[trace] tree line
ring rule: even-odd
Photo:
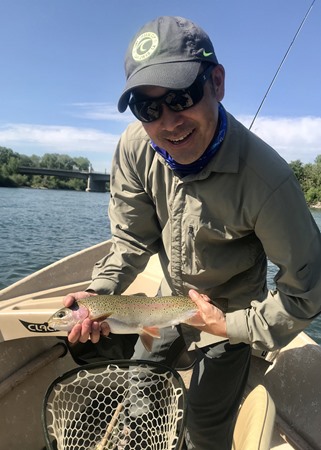
[[[296,160],[289,163],[296,176],[299,182],[304,194],[306,201],[309,206],[316,206],[321,207],[321,155],[318,155],[315,159],[314,163],[303,164],[300,160]]]
[[[41,156],[33,155],[29,157],[15,152],[11,149],[4,147],[0,147],[0,187],[26,187],[56,189],[86,190],[86,180],[72,178],[68,179],[60,179],[56,177],[35,175],[23,175],[18,173],[18,166],[33,167],[38,167],[69,170],[82,170],[87,171],[91,164],[87,158],[81,157],[72,157],[62,154],[48,153]],[[303,190],[308,206],[321,205],[321,155],[318,155],[313,163],[303,164],[300,160],[296,160],[289,163],[297,178]]]
[[[29,157],[15,152],[11,149],[4,147],[0,147],[0,187],[27,187],[49,189],[63,189],[84,191],[87,186],[86,180],[73,178],[66,178],[62,179],[57,177],[37,175],[23,175],[18,172],[19,166],[28,167],[36,167],[68,170],[87,171],[91,164],[87,158],[81,157],[72,157],[63,154],[47,153],[42,156],[33,155]]]

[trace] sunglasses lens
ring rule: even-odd
[[[156,99],[149,99],[135,100],[134,95],[129,103],[129,107],[137,119],[146,123],[152,122],[158,119],[162,113],[162,103],[164,103],[173,111],[177,112],[185,110],[195,105],[202,99],[204,92],[203,86],[212,70],[212,65],[201,74],[189,88],[178,90],[172,90],[163,96]]]
[[[130,109],[137,119],[143,122],[151,122],[156,120],[160,117],[161,113],[161,105],[156,101],[144,100],[146,101],[141,101],[129,103]]]
[[[193,99],[189,93],[189,92],[183,90],[181,91],[173,91],[168,94],[164,100],[164,101],[168,107],[172,110],[177,112],[186,109],[194,105]]]
[[[202,99],[203,95],[203,87],[201,84],[195,83],[187,89],[185,89],[178,91],[173,91],[169,93],[165,99],[166,105],[172,110],[177,112],[182,111],[191,107],[198,103]]]
[[[200,90],[193,87],[188,89],[177,91],[171,91],[164,97],[162,101],[173,111],[177,112],[182,111],[189,108],[193,106],[202,98],[203,92],[200,92]],[[139,121],[146,122],[151,122],[156,120],[160,117],[161,113],[161,102],[156,100],[146,100],[144,101],[140,101],[129,103],[130,108],[133,113]]]

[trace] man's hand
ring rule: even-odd
[[[79,342],[84,343],[89,339],[94,343],[96,343],[99,341],[101,334],[107,337],[110,332],[109,325],[105,322],[100,323],[96,321],[91,321],[90,319],[86,319],[80,324],[76,324],[72,329],[68,335],[68,342],[73,343]],[[67,307],[71,307],[74,302],[92,295],[97,295],[97,294],[85,291],[81,291],[74,293],[68,294],[63,300],[64,305]]]
[[[204,322],[204,326],[201,327],[197,326],[196,327],[201,330],[214,335],[223,337],[227,337],[226,322],[225,317],[222,311],[218,308],[211,304],[208,296],[201,294],[194,290],[190,290],[189,293],[190,298],[192,299],[197,306],[199,310],[198,314],[195,318],[195,323],[199,322],[199,318]],[[193,325],[193,318],[187,322],[188,324]]]

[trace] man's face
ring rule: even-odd
[[[164,103],[162,106],[162,113],[160,118],[150,123],[146,123],[142,122],[144,129],[156,145],[166,150],[171,157],[177,162],[183,164],[189,164],[197,160],[204,152],[213,138],[216,129],[218,118],[218,104],[222,99],[224,95],[224,71],[223,67],[219,65],[214,68],[212,74],[212,78],[205,83],[204,88],[204,96],[197,104],[188,109],[177,112],[172,111]],[[153,86],[146,86],[139,89],[139,94],[149,97],[159,97],[165,94],[168,90],[164,88]]]

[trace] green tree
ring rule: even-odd
[[[31,157],[21,154],[23,155],[19,155],[19,165],[25,167],[39,167],[40,163],[40,157],[35,155],[34,155]]]
[[[85,158],[78,158],[74,159],[67,155],[63,154],[51,153],[47,153],[41,158],[40,162],[40,166],[42,167],[55,169],[72,170],[76,167],[85,171],[88,167],[89,161]],[[82,169],[83,166],[86,169]]]
[[[17,158],[19,157],[18,153],[16,153],[11,149],[4,147],[0,147],[0,163],[1,167],[4,165],[8,164],[9,160],[12,158]]]
[[[57,169],[72,170],[88,170],[90,162],[87,158],[81,157],[77,157],[73,158],[67,155],[55,153],[47,153],[41,157],[36,155],[29,156],[17,153],[11,149],[4,147],[0,147],[0,186],[14,187],[19,186],[28,186],[38,188],[59,189],[86,190],[86,181],[84,180],[71,178],[61,179],[57,177],[41,176],[23,175],[18,173],[19,166],[30,167],[41,167]]]
[[[59,165],[58,159],[59,155],[55,153],[49,154],[51,153],[48,153],[43,155],[40,161],[40,167],[47,168],[57,169],[61,168]]]
[[[297,178],[300,183],[304,180],[304,168],[303,164],[300,160],[296,160],[289,163],[289,164]]]
[[[85,191],[87,186],[87,184],[86,180],[73,178],[72,180],[71,178],[68,184],[68,185],[71,189],[79,191]]]
[[[320,169],[321,167],[321,155],[318,155],[315,159],[315,163]]]
[[[19,157],[18,153],[16,153],[11,149],[4,147],[0,147],[0,186],[6,186],[11,187],[16,185],[15,181],[11,178],[13,174],[17,172],[17,169],[19,165]]]
[[[57,162],[58,160],[59,168],[66,170],[73,170],[73,168],[75,164],[74,159],[70,157],[67,155],[58,155]]]
[[[87,171],[90,165],[90,161],[86,158],[82,157],[75,157],[74,160],[75,166],[79,168],[78,169],[83,171]]]

